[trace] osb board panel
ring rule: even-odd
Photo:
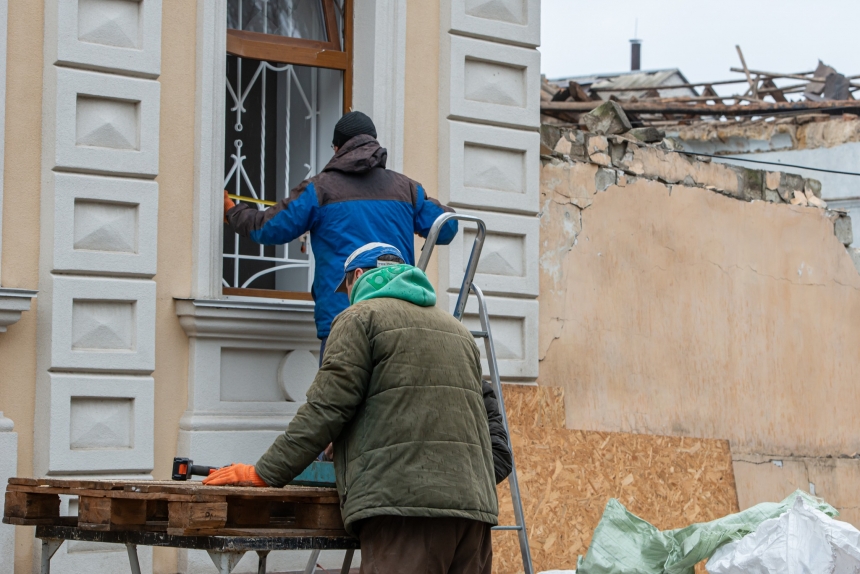
[[[535,571],[575,568],[578,554],[584,555],[609,498],[617,498],[632,512],[663,530],[684,527],[696,522],[707,521],[739,511],[728,441],[617,433],[579,431],[541,427],[520,426],[510,428]],[[494,556],[493,572],[497,574],[515,574],[523,571],[516,532],[495,532],[493,536]],[[514,524],[509,486],[506,480],[499,488],[500,524]]]
[[[509,424],[523,426],[541,426],[559,428],[565,428],[564,387],[519,385],[513,384],[503,384],[502,389],[505,406]]]

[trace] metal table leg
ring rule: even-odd
[[[260,550],[257,551],[258,559],[258,567],[257,574],[266,574],[267,564],[267,558],[270,551],[264,551]]]
[[[305,569],[303,574],[315,574],[316,566],[321,550],[317,549],[312,550],[312,551]]]
[[[137,550],[137,545],[128,543],[126,545],[130,566],[132,574],[141,574],[141,570]]]
[[[50,562],[52,557],[63,543],[64,539],[42,539],[41,558],[41,563],[40,574],[50,574]]]
[[[352,562],[354,555],[355,549],[350,549],[346,551],[343,564],[341,571],[341,574],[348,574],[351,567]]]
[[[219,574],[230,574],[235,567],[244,555],[246,551],[225,551],[207,550],[209,555],[219,572]]]

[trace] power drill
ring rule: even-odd
[[[179,481],[185,481],[190,480],[192,476],[201,476],[205,477],[209,475],[211,471],[218,469],[220,467],[214,467],[198,465],[193,465],[192,459],[181,457],[174,457],[173,461],[172,480]]]

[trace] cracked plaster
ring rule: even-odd
[[[545,158],[541,181],[541,229],[540,384],[565,386],[569,428],[730,439],[735,456],[735,471],[741,509],[766,500],[778,500],[797,488],[811,488],[839,508],[844,519],[860,527],[860,461],[846,454],[858,450],[852,423],[860,397],[854,382],[860,374],[860,360],[854,360],[860,336],[860,278],[852,261],[853,251],[846,251],[833,231],[839,213],[814,208],[762,201],[741,201],[713,188],[675,185],[615,170],[616,184],[609,183],[611,170],[588,163]],[[779,187],[780,173],[771,173],[760,179],[763,189]]]

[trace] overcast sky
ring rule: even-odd
[[[679,68],[690,81],[733,79],[737,74],[730,72],[729,67],[741,67],[734,45],[741,44],[748,67],[771,72],[794,73],[814,70],[819,58],[845,75],[860,74],[860,0],[541,0],[542,72],[552,78],[603,72],[628,71],[630,64],[630,39],[634,37],[634,26],[638,18],[638,36],[642,41],[642,69]]]

